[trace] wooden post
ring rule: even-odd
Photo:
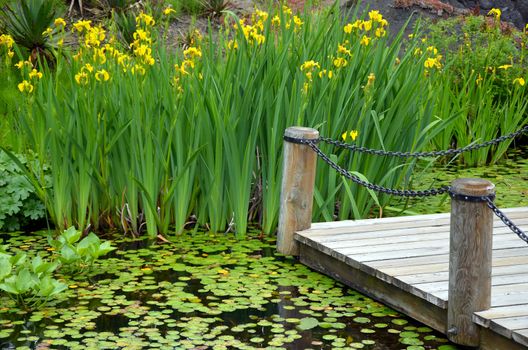
[[[449,292],[448,297],[448,312],[447,337],[455,343],[467,346],[478,346],[480,342],[480,334],[478,326],[471,320],[474,312],[490,309],[491,296],[493,212],[487,207],[486,202],[475,200],[475,197],[488,196],[494,194],[495,185],[484,179],[457,179],[452,184],[451,188],[452,194],[450,228]]]
[[[296,231],[307,229],[311,227],[311,221],[313,201],[313,194],[315,179],[317,155],[309,146],[285,141],[283,154],[284,154],[282,182],[278,231],[277,240],[277,250],[281,253],[288,255],[298,255],[298,246],[294,239],[294,235]],[[314,129],[302,127],[290,127],[285,130],[285,136],[294,138],[315,139],[319,138],[319,132]]]

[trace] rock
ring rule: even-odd
[[[515,7],[517,11],[518,11],[522,18],[525,23],[528,22],[528,1],[524,0],[517,0],[515,3]]]
[[[493,2],[490,0],[480,0],[480,6],[482,9],[489,10],[494,7]]]

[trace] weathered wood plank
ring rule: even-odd
[[[427,263],[439,263],[448,261],[448,254],[441,254],[432,256],[422,257],[389,259],[377,261],[369,262],[369,266],[376,268],[392,267],[413,266],[420,266]],[[493,256],[495,262],[495,258],[519,256],[524,256],[528,255],[528,246],[524,247],[504,249],[493,249]]]
[[[491,307],[495,307],[513,305],[523,305],[527,303],[528,297],[528,291],[526,292],[513,292],[506,294],[492,295]]]
[[[327,234],[319,236],[309,235],[304,230],[299,234],[322,243],[329,244],[329,246],[337,244],[350,244],[355,245],[356,242],[361,245],[366,245],[371,244],[373,245],[385,242],[389,236],[392,242],[417,240],[424,239],[435,239],[435,234],[437,239],[444,234],[449,234],[449,223],[445,225],[439,226],[431,226],[415,228],[407,228],[395,229],[391,227],[381,229],[377,226],[367,227],[363,230],[355,232],[350,232],[344,231],[338,234],[328,235]],[[511,232],[501,221],[494,221],[494,235],[511,234]],[[519,226],[528,225],[528,218],[522,219],[513,219]]]
[[[524,328],[526,329],[517,330],[513,332],[512,336],[513,340],[514,340],[519,343],[528,348],[528,328]]]
[[[448,280],[448,272],[437,272],[433,273],[426,273],[413,275],[409,275],[395,276],[394,277],[399,279],[406,283],[413,285],[421,283],[436,282],[444,281]],[[526,266],[518,266],[500,266],[492,268],[492,276],[496,276],[513,274],[526,273]]]
[[[445,332],[446,318],[446,310],[431,304],[425,300],[386,283],[360,270],[354,269],[347,264],[304,244],[300,244],[300,261],[310,267],[314,269],[330,276],[359,291],[382,302],[399,311],[404,313],[441,332]]]
[[[447,261],[443,263],[436,263],[424,264],[420,266],[403,266],[391,268],[379,268],[379,270],[387,274],[396,276],[409,275],[421,273],[428,273],[435,272],[448,271],[449,264]],[[527,255],[523,256],[508,257],[502,258],[494,258],[493,263],[493,267],[497,266],[501,266],[524,265],[528,266],[528,249],[526,249]],[[528,268],[526,271],[528,272]]]
[[[528,283],[528,273],[523,273],[519,274],[507,275],[492,276],[492,287],[499,286],[517,284],[521,284]],[[426,283],[413,284],[414,287],[422,290],[429,293],[435,293],[442,292],[448,290],[447,280],[442,281]]]
[[[474,322],[484,327],[488,328],[490,325],[492,319],[509,318],[513,317],[528,316],[528,303],[523,305],[506,306],[500,307],[495,307],[484,311],[476,312],[473,317]]]
[[[441,234],[415,237],[417,238],[410,241],[404,241],[405,238],[399,239],[390,239],[386,238],[374,244],[361,240],[357,242],[351,241],[347,243],[334,242],[330,243],[322,243],[329,248],[338,250],[343,253],[351,256],[358,253],[392,252],[405,251],[405,250],[412,249],[432,247],[441,247],[449,251],[448,237],[450,236],[446,233]],[[512,243],[515,246],[527,245],[514,234],[505,234],[503,235],[494,235],[492,240],[494,245],[498,248],[506,246],[509,247]],[[425,238],[422,240],[419,238],[421,237]],[[504,232],[507,232],[505,228]]]
[[[354,221],[352,220],[318,223],[312,223],[311,228],[298,233],[308,236],[316,238],[320,236],[324,237],[338,233],[343,234],[366,231],[374,231],[388,229],[404,229],[424,227],[449,226],[449,214],[444,213],[440,214],[435,214],[412,216],[395,217],[378,219],[367,219]],[[504,209],[504,212],[512,219],[525,219],[528,214],[526,207],[520,207],[522,208]],[[503,225],[498,218],[494,218],[494,226],[499,226]]]
[[[383,251],[370,253],[365,250],[359,252],[352,250],[352,254],[346,249],[335,249],[342,254],[349,256],[358,261],[365,263],[369,262],[399,258],[404,259],[404,258],[421,257],[443,254],[447,254],[450,249],[446,245],[441,246],[432,246],[426,247],[405,249],[396,251]],[[512,237],[511,239],[504,241],[494,242],[495,247],[498,249],[521,248],[527,246],[520,238]]]
[[[528,284],[524,283],[520,284],[515,284],[492,287],[492,291],[491,304],[494,308],[495,306],[514,305],[520,305],[528,303]],[[442,291],[438,291],[430,292],[429,293],[440,299],[447,300],[448,298],[448,293],[447,289]]]
[[[490,329],[508,338],[512,338],[512,334],[514,330],[523,329],[528,328],[528,316],[521,316],[517,317],[503,318],[495,319],[491,320]]]
[[[410,236],[417,235],[449,232],[449,220],[442,225],[433,225],[414,227],[405,227],[405,223],[398,225],[392,224],[369,226],[362,226],[358,225],[353,227],[324,230],[306,230],[298,232],[300,236],[307,237],[322,242],[343,242],[354,241],[362,239],[372,239],[392,237]],[[501,233],[508,233],[508,228],[498,219],[493,222],[494,234]],[[510,218],[518,224],[522,226],[528,224],[528,218]]]

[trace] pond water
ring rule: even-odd
[[[211,235],[203,233],[187,234],[171,238],[172,244],[155,244],[146,240],[118,239],[114,241],[119,247],[107,258],[98,262],[90,273],[71,277],[61,276],[70,287],[56,299],[49,302],[45,308],[33,312],[19,310],[9,298],[0,296],[0,349],[7,349],[232,349],[437,349],[441,350],[456,349],[440,334],[364,296],[321,274],[314,272],[290,258],[274,253],[275,243],[272,239],[253,236],[239,242],[230,235]],[[30,235],[18,234],[0,235],[10,246],[10,252],[21,250],[49,255],[45,234],[38,232]]]
[[[506,158],[495,165],[480,167],[466,167],[455,164],[442,165],[436,164],[432,167],[426,167],[424,163],[420,164],[414,172],[413,183],[413,188],[420,189],[426,189],[430,187],[438,187],[450,184],[454,179],[471,177],[487,179],[496,185],[496,196],[495,203],[501,208],[528,206],[528,146],[524,146],[509,151]],[[405,208],[411,214],[425,214],[450,212],[450,196],[446,195],[408,200],[402,200],[393,206],[399,209],[386,213],[392,216]]]

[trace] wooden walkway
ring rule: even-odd
[[[322,223],[312,224],[311,228],[296,233],[295,239],[299,244],[299,257],[302,263],[333,277],[354,288],[442,332],[446,333],[447,321],[450,221],[449,214],[430,215]],[[491,309],[475,313],[472,320],[481,327],[481,349],[528,349],[528,246],[495,217],[493,237],[493,244]],[[503,210],[511,220],[522,227],[528,227],[528,207]]]

